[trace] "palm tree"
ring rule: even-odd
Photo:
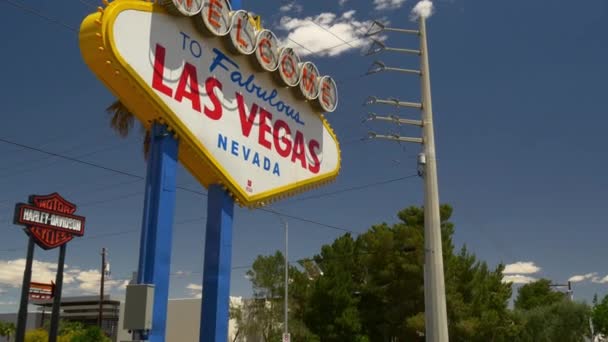
[[[111,115],[110,126],[117,132],[120,137],[127,137],[131,130],[135,124],[135,115],[118,99],[106,108],[106,112]],[[144,157],[147,159],[150,147],[150,131],[142,125],[142,133],[144,134],[143,149]]]
[[[10,341],[12,335],[15,333],[16,329],[15,324],[11,322],[4,322],[0,321],[0,336],[6,337],[8,342],[9,341]]]

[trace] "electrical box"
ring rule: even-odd
[[[126,289],[125,308],[123,328],[127,330],[151,330],[152,326],[152,320],[154,297],[154,285],[150,284],[129,284]]]

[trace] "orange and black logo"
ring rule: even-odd
[[[40,247],[44,249],[51,249],[62,245],[68,242],[75,236],[82,236],[84,232],[85,217],[73,215],[77,207],[63,198],[57,193],[44,196],[30,196],[30,204],[17,204],[15,212],[15,224],[25,225],[27,234],[31,236]]]

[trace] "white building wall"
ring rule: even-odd
[[[189,298],[187,299],[169,299],[168,306],[166,332],[166,342],[199,342],[199,336],[201,309],[201,298]],[[126,330],[122,330],[124,315],[124,304],[121,305],[119,324],[119,330],[118,341],[127,341],[131,340],[130,334]],[[236,329],[236,322],[233,320],[229,320],[229,336],[228,341],[232,342]],[[232,305],[242,305],[242,297],[230,297]]]

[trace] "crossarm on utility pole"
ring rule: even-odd
[[[385,51],[390,51],[404,53],[410,54],[419,55],[422,53],[420,52],[422,51],[413,49],[397,48],[387,47],[386,46]]]
[[[402,142],[418,143],[420,144],[424,143],[422,138],[412,137],[405,137],[397,135],[385,135],[377,134],[373,132],[369,133],[371,139],[382,139],[395,141]]]
[[[393,106],[406,107],[420,109],[422,108],[422,104],[414,102],[401,101],[397,100],[385,100],[379,99],[378,98],[377,103],[382,104],[395,105]]]
[[[385,70],[388,71],[395,71],[399,72],[412,74],[421,75],[421,71],[412,69],[408,69],[391,67],[386,67]]]
[[[381,116],[377,115],[374,113],[369,113],[369,117],[368,120],[372,120],[385,121],[401,125],[402,124],[417,126],[423,127],[423,122],[420,120],[405,119],[394,115],[388,116]]]

